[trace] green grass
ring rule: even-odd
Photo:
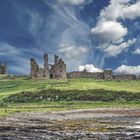
[[[5,80],[0,80],[0,98],[8,95],[17,93],[23,91],[36,91],[47,88],[47,89],[51,89],[68,90],[74,90],[78,89],[82,90],[101,89],[119,91],[138,92],[140,92],[140,81],[107,81],[103,80],[85,79],[78,79],[60,80],[31,80],[20,78],[15,78],[17,79]]]
[[[5,108],[1,107],[0,110],[0,116],[4,116],[10,114],[18,112],[26,112],[35,111],[35,112],[42,111],[44,112],[59,111],[75,110],[80,109],[87,109],[104,108],[120,108],[127,109],[125,108],[134,109],[139,109],[140,105],[139,102],[118,102],[120,101],[112,102],[95,102],[83,101],[85,102],[79,101],[73,101],[65,102],[67,101],[63,101],[59,102],[55,102],[37,103],[26,103],[14,104],[10,104],[9,107],[6,108],[6,112],[5,113]]]
[[[140,89],[140,81],[109,81],[105,80],[83,79],[79,79],[57,80],[33,80],[25,78],[16,78],[14,79],[0,79],[0,101],[4,100],[10,96],[10,98],[13,94],[15,97],[15,94],[20,96],[21,92],[25,91],[28,92],[26,91],[32,92],[29,94],[36,94],[42,91],[59,91],[63,93],[63,98],[62,102],[61,99],[54,102],[54,100],[50,101],[46,100],[43,101],[37,100],[34,96],[32,97],[36,99],[30,103],[28,102],[24,102],[23,107],[20,102],[15,104],[14,102],[9,104],[8,111],[8,113],[19,111],[23,111],[42,110],[46,110],[50,111],[55,110],[62,110],[73,109],[77,108],[78,109],[87,108],[108,107],[132,107],[136,108],[140,107],[139,99]],[[110,93],[115,93],[117,96],[117,92],[119,92],[125,95],[125,99],[121,97],[120,100],[117,98],[113,100],[108,101],[103,101],[103,103],[100,99],[97,103],[94,99],[94,101],[74,101],[75,94],[76,96],[77,94],[76,98],[80,98],[81,100],[81,95],[83,96],[85,95],[93,98],[92,92],[90,91],[97,91],[96,95],[98,95],[98,91],[103,91],[100,89],[103,89],[105,96],[103,94],[103,97],[111,98],[112,94]],[[0,107],[0,115],[6,115],[4,107]],[[127,95],[132,99],[133,100],[127,100]],[[70,95],[73,98],[69,99]],[[78,91],[80,91],[78,96]],[[46,94],[48,93],[43,93]],[[46,107],[41,107],[44,106]]]
[[[12,95],[4,99],[3,98],[4,102],[11,103],[27,103],[40,102],[44,103],[50,101],[57,101],[55,102],[62,101],[101,101],[105,102],[120,101],[128,101],[126,102],[133,101],[140,101],[140,93],[135,93],[123,91],[117,91],[101,89],[83,90],[63,90],[49,89],[45,89],[43,90],[31,92],[27,91],[23,91],[23,92]]]

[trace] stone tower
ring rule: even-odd
[[[63,60],[56,55],[54,55],[54,65],[51,66],[50,73],[50,78],[53,79],[66,79],[67,78],[66,75],[66,65]]]
[[[44,78],[49,78],[49,72],[48,59],[48,54],[46,52],[44,55]]]
[[[5,73],[6,75],[7,69],[7,65],[5,64],[0,63],[0,74],[4,75]]]
[[[39,66],[33,58],[30,59],[31,71],[31,78],[33,79],[38,77]]]
[[[58,62],[58,58],[60,58],[56,55],[54,55],[54,58],[55,62],[53,63],[57,64]]]
[[[48,64],[48,55],[46,52],[44,55],[44,68],[38,67],[40,66],[36,63],[35,59],[31,58],[30,61],[31,68],[31,72],[30,74],[32,79],[40,78],[41,79],[63,79],[67,78],[66,75],[66,65],[62,59],[60,59],[56,54],[54,57],[54,64]]]

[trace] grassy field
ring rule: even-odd
[[[118,102],[120,101],[112,102],[99,102],[83,101],[85,102],[79,101],[73,101],[67,102],[63,101],[59,102],[54,102],[50,101],[52,102],[40,103],[29,103],[11,104],[7,107],[9,108],[1,107],[0,108],[0,116],[1,116],[17,112],[21,112],[38,111],[46,111],[44,112],[53,111],[62,111],[82,109],[86,109],[103,108],[116,108],[123,109],[121,108],[128,109],[126,108],[132,109],[139,109],[140,107],[140,103],[138,102]]]
[[[58,91],[62,92],[65,96],[65,98],[63,97],[64,100],[48,101],[50,100],[35,100],[35,103],[31,102],[31,105],[27,100],[27,104],[26,101],[25,103],[26,99],[25,97],[24,104],[19,102],[18,105],[15,103],[9,103],[8,111],[9,113],[19,111],[33,110],[38,108],[40,111],[40,109],[47,110],[61,110],[77,108],[85,108],[106,107],[136,107],[136,108],[140,107],[140,102],[139,104],[140,98],[139,99],[140,91],[140,81],[108,81],[104,80],[84,79],[80,79],[58,80],[33,80],[25,78],[17,78],[13,79],[0,79],[0,100],[1,102],[10,96],[16,97],[16,99],[19,93],[19,97],[21,96],[21,92],[25,91],[29,91],[29,94],[37,94],[43,91]],[[113,92],[113,98],[116,97],[117,93],[119,93],[121,97],[120,101],[118,100],[111,100],[107,102],[106,99],[104,102],[98,101],[96,101],[94,96],[92,96],[92,94],[97,95],[99,94],[97,93],[102,91],[103,89],[103,91],[102,95],[106,95],[109,96],[109,100],[111,98]],[[79,99],[81,99],[81,95],[84,96],[84,94],[89,96],[93,98],[95,100],[81,101],[74,101],[74,99],[78,99],[74,97],[75,95],[79,96],[77,93],[81,94],[80,95]],[[6,113],[5,108],[1,105],[0,114],[4,114]],[[70,95],[72,92],[73,96],[70,101],[66,96],[70,96],[69,95]],[[129,96],[132,100],[129,99],[129,103],[126,96]],[[120,94],[125,95],[125,101],[123,101],[123,96]],[[37,96],[33,96],[34,99]],[[48,94],[47,96],[45,95],[48,99]],[[66,95],[64,94],[67,93]],[[89,98],[84,98],[87,99]]]
[[[103,80],[85,79],[78,79],[60,80],[32,80],[20,78],[15,78],[17,79],[1,80],[0,81],[0,98],[13,94],[23,91],[37,91],[43,89],[50,89],[69,90],[77,90],[75,89],[82,90],[101,89],[119,91],[138,92],[140,92],[140,81],[107,81]]]

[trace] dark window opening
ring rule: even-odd
[[[53,74],[50,74],[50,79],[53,79]]]

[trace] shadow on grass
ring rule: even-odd
[[[42,90],[34,92],[25,91],[20,93],[15,94],[5,98],[6,99],[3,99],[4,102],[15,103],[27,103],[38,102],[55,101],[101,101],[105,102],[120,101],[128,101],[126,102],[133,101],[140,101],[140,93],[136,93],[121,91],[116,91],[100,89],[86,90],[55,90],[49,89],[51,90]]]

